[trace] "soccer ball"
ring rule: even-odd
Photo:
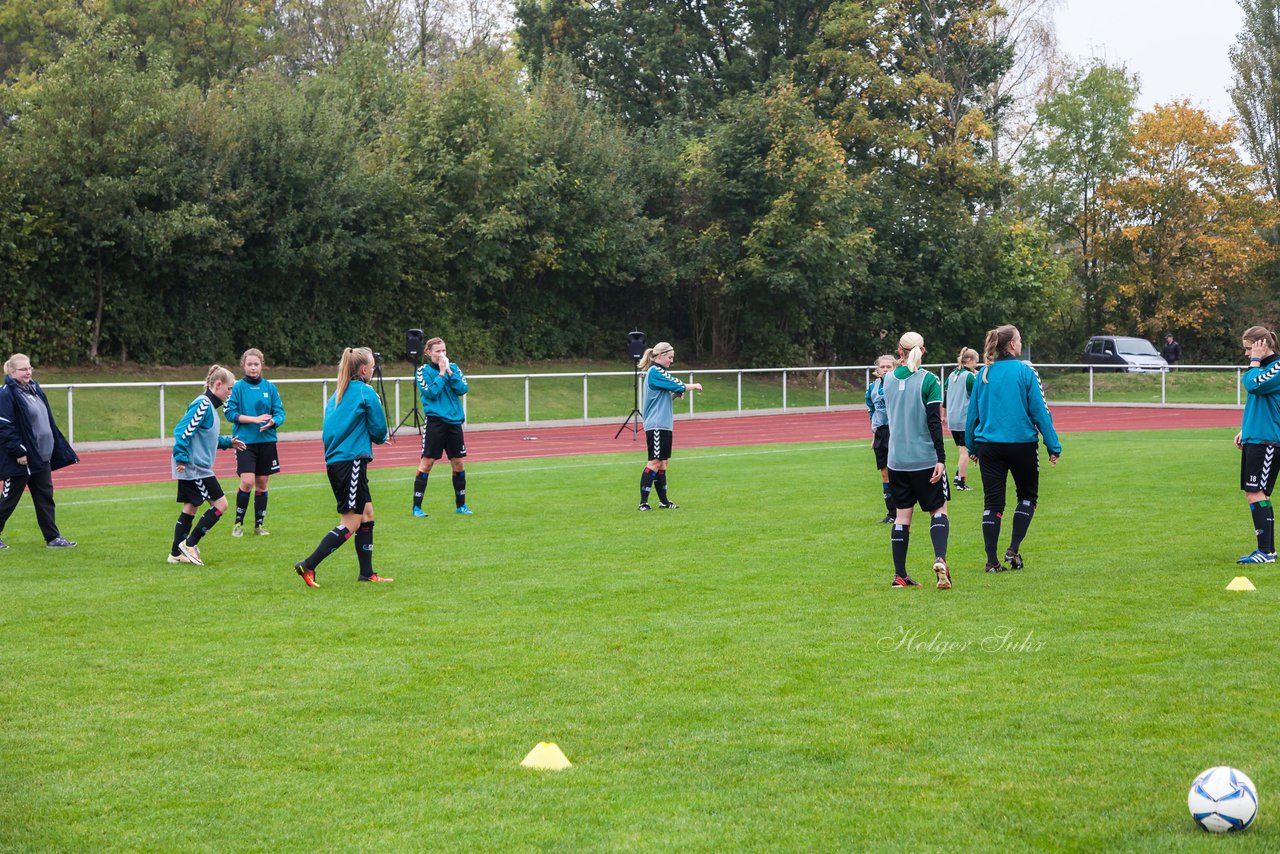
[[[1216,832],[1240,831],[1248,828],[1257,815],[1257,794],[1256,787],[1247,775],[1237,769],[1225,766],[1209,768],[1195,778],[1188,795],[1188,806],[1193,819],[1198,825],[1206,830]]]

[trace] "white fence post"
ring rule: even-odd
[[[824,405],[826,409],[830,410],[830,368],[827,368],[824,372],[824,395],[825,401]]]
[[[68,443],[74,445],[74,428],[73,399],[72,386],[68,384],[67,393],[67,418],[68,432],[67,437]]]
[[[694,413],[694,401],[692,391],[687,395],[689,407],[688,410],[691,417]],[[694,373],[690,371],[688,384],[692,385],[694,378]]]
[[[584,424],[589,421],[588,396],[588,373],[583,373],[583,420]]]
[[[782,375],[782,408],[785,412],[787,408],[787,370],[783,368]]]
[[[165,386],[162,382],[159,387],[159,406],[160,428],[159,437],[162,442],[165,435]]]
[[[524,403],[525,423],[529,423],[531,419],[530,418],[530,377],[526,374],[524,377]]]
[[[737,410],[740,414],[742,410],[742,370],[737,370]]]
[[[1089,402],[1091,405],[1094,401],[1094,369],[1092,365],[1089,368]]]

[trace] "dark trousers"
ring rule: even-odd
[[[0,482],[0,534],[14,511],[22,495],[24,488],[30,491],[35,509],[37,520],[46,542],[52,541],[60,536],[55,520],[55,504],[51,469],[46,469],[27,476],[9,478]]]
[[[1029,501],[1034,505],[1038,498],[1038,442],[1025,443],[982,443],[979,449],[979,461],[984,493],[984,509],[1001,512],[1005,509],[1006,501],[1007,475],[1012,473],[1018,501]]]

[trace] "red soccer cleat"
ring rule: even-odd
[[[394,579],[380,576],[375,573],[368,576],[360,576],[357,581],[364,582],[380,582],[389,583],[394,581]]]
[[[300,562],[295,565],[295,570],[297,573],[309,587],[316,588],[320,586],[316,580],[314,570],[308,569]]]

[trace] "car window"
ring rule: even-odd
[[[1152,343],[1144,339],[1136,338],[1125,337],[1116,339],[1119,353],[1125,355],[1158,356],[1159,354]]]
[[[1100,338],[1091,342],[1088,349],[1089,354],[1100,355],[1103,349],[1103,342]]]

